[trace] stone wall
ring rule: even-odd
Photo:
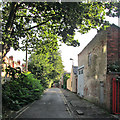
[[[107,45],[106,38],[107,40],[106,33],[105,31],[101,31],[103,32],[99,32],[95,37],[85,48],[78,56],[78,67],[82,66],[83,64],[84,66],[84,71],[83,69],[84,79],[84,98],[91,100],[89,101],[94,101],[95,103],[99,103],[100,101],[99,102],[100,96],[100,81],[105,81],[106,77],[106,71],[107,67],[106,69],[107,63],[107,58],[106,54],[107,56],[106,47]]]
[[[118,29],[118,27],[113,25],[112,26],[105,31],[105,30],[99,32],[88,45],[84,48],[82,52],[78,54],[78,68],[82,66],[84,66],[83,75],[84,73],[84,98],[97,104],[104,107],[105,108],[110,111],[111,107],[111,81],[112,77],[111,75],[107,75],[107,64],[110,64],[108,63],[116,61],[120,59],[120,37]]]
[[[77,85],[76,81],[77,83],[77,76],[78,75],[74,74],[73,69],[73,65],[72,67],[70,77],[67,81],[67,89],[73,92],[77,92],[77,88],[76,83]]]
[[[72,91],[72,74],[70,74],[70,77],[67,81],[67,89],[71,91]],[[72,69],[71,70],[72,72]]]
[[[71,79],[70,77],[67,81],[67,89],[71,91],[72,91],[71,83]]]
[[[77,86],[76,87],[77,82],[76,84],[77,80],[77,76],[74,74],[73,73],[72,80],[72,92],[77,92],[76,88]]]

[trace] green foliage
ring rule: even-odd
[[[109,2],[92,2],[88,3],[78,2],[64,2],[60,3],[56,2],[8,2],[4,2],[2,11],[3,21],[3,33],[2,37],[3,43],[2,49],[3,47],[3,55],[4,57],[9,50],[12,45],[16,51],[17,49],[21,48],[22,50],[26,49],[24,45],[22,48],[19,46],[19,39],[24,38],[21,40],[23,45],[26,43],[30,51],[34,50],[34,48],[38,47],[40,42],[44,41],[44,40],[49,37],[53,42],[55,37],[59,38],[60,41],[66,43],[64,44],[75,46],[79,46],[79,44],[78,40],[74,40],[75,30],[76,30],[83,34],[87,32],[92,28],[96,29],[101,27],[102,25],[106,23],[105,19],[105,15],[113,15],[112,11],[118,11],[114,8],[114,4]]]
[[[12,66],[8,66],[8,68],[6,70],[6,74],[9,74],[12,78],[13,79],[17,79],[15,78],[19,76],[16,75],[21,74],[21,68],[19,67],[15,68],[17,69],[10,67]]]
[[[31,55],[29,59],[28,66],[29,71],[31,71],[31,73],[35,75],[37,79],[40,79],[41,81],[42,86],[44,86],[46,88],[52,86],[50,85],[56,81],[60,80],[61,76],[63,72],[63,67],[61,57],[59,52],[58,51],[57,43],[56,42],[54,46],[54,41],[44,41],[47,43],[43,44],[43,48],[44,48],[46,52],[42,51],[41,47],[40,49],[39,47],[38,50],[35,50],[36,52],[32,54]],[[52,50],[51,48],[52,46]]]
[[[109,72],[120,72],[120,61],[116,61],[116,62],[109,64],[108,63],[107,70]]]
[[[67,81],[70,77],[70,74],[68,73],[64,73],[63,78],[63,88],[66,89],[67,87]]]
[[[2,89],[2,95],[3,105],[12,110],[18,110],[25,105],[37,99],[39,99],[41,94],[42,94],[43,90],[43,88],[40,83],[40,80],[35,79],[33,74],[29,73],[21,73],[17,74],[16,79],[15,77],[11,77],[11,80],[6,82],[7,83],[3,84]]]

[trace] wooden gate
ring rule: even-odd
[[[120,78],[113,78],[112,83],[112,112],[115,114],[120,114]]]

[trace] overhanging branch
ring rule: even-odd
[[[24,31],[28,31],[34,28],[39,27],[39,26],[44,24],[48,22],[50,19],[44,22],[40,23],[39,24],[29,28],[25,29],[24,30]]]

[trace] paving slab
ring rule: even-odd
[[[97,106],[94,104],[82,98],[81,98],[76,94],[71,92],[71,91],[63,89],[60,90],[63,92],[63,93],[67,101],[67,104],[71,105],[69,106],[70,108],[73,112],[76,117],[77,118],[81,118],[80,120],[82,120],[82,118],[87,118],[86,119],[90,118],[90,120],[91,120],[92,117],[93,119],[96,118],[96,119],[101,118],[99,119],[105,118],[102,120],[106,119],[106,120],[110,119],[108,120],[119,120],[119,119],[106,111],[98,106]]]
[[[76,110],[77,114],[80,115],[84,115],[84,112],[80,110]]]

